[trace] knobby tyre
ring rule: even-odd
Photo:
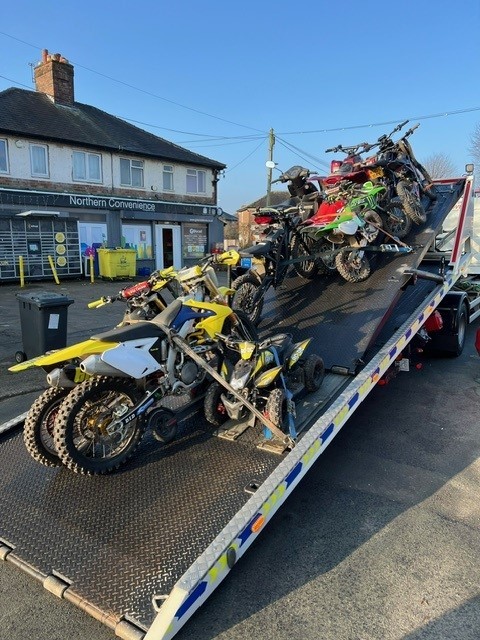
[[[411,219],[414,224],[421,224],[425,222],[427,217],[423,206],[419,197],[414,191],[414,188],[412,184],[403,180],[397,183],[396,190],[404,211]]]
[[[400,239],[406,237],[411,230],[412,226],[412,220],[405,212],[401,204],[400,198],[396,197],[391,200],[389,204],[385,207],[386,211],[382,216],[384,230],[388,233]]]
[[[291,247],[291,254],[293,259],[301,258],[304,256],[311,256],[313,253],[313,248],[315,244],[315,240],[311,237],[307,235],[303,235],[301,239],[299,236],[294,236]],[[303,262],[294,262],[293,267],[298,275],[306,279],[312,279],[318,274],[318,268],[315,259],[310,259]]]
[[[252,322],[257,325],[261,318],[264,300],[262,295],[258,301],[254,304],[254,298],[261,285],[255,277],[249,274],[244,274],[235,280],[231,287],[235,290],[232,301],[232,307],[235,311],[239,310],[245,313]]]
[[[287,417],[288,413],[287,408],[287,399],[284,390],[279,388],[276,388],[271,391],[267,399],[265,407],[265,412],[268,418],[279,428],[284,432],[288,432]]]
[[[220,396],[226,391],[219,383],[215,382],[209,386],[204,399],[204,412],[206,420],[211,424],[218,427],[225,423],[228,418],[228,414]]]
[[[55,424],[54,433],[54,440],[58,455],[63,464],[76,473],[87,475],[108,473],[118,468],[132,456],[139,444],[145,431],[146,423],[142,418],[132,420],[121,428],[109,433],[109,428],[115,420],[120,419],[138,402],[142,394],[132,380],[124,378],[95,377],[81,383],[71,391],[60,407]]]
[[[342,251],[336,255],[335,260],[336,267],[339,273],[346,281],[354,283],[362,282],[368,278],[371,272],[371,269],[369,261],[365,254],[361,258],[358,251]]]
[[[61,404],[71,389],[57,388],[50,387],[36,399],[32,405],[25,419],[23,435],[25,445],[29,453],[35,460],[44,465],[50,467],[59,466],[61,462],[58,456],[54,443],[54,427],[59,408]]]
[[[317,391],[321,386],[324,380],[325,372],[324,361],[318,354],[312,354],[306,358],[304,366],[304,379],[305,389],[309,392]]]

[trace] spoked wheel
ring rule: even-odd
[[[257,293],[260,288],[260,284],[256,278],[249,274],[244,274],[238,278],[232,283],[232,287],[235,291],[232,301],[232,307],[235,311],[239,310],[244,312],[256,326],[260,321],[264,302],[263,296],[254,304],[254,299]]]
[[[226,409],[222,401],[221,396],[225,390],[218,382],[213,382],[208,389],[204,399],[204,411],[207,421],[211,424],[218,427],[225,423],[229,417]]]
[[[312,354],[306,358],[304,366],[304,381],[305,389],[309,392],[313,392],[319,389],[323,382],[325,374],[325,368],[323,359],[316,354]]]
[[[361,255],[358,250],[346,250],[337,254],[335,258],[335,264],[339,273],[346,281],[354,283],[361,282],[367,279],[371,273],[371,269],[369,261],[365,254]]]
[[[392,198],[392,199],[386,207],[386,212],[383,216],[383,226],[386,232],[400,239],[406,237],[412,228],[412,221],[410,217],[406,215],[399,198]]]
[[[67,467],[76,473],[88,475],[106,473],[116,469],[130,458],[139,444],[146,427],[146,420],[134,418],[125,424],[114,425],[116,421],[120,421],[140,399],[141,393],[130,379],[97,377],[86,380],[73,389],[61,405],[56,419],[54,431],[54,442],[60,459]]]
[[[61,464],[54,443],[53,434],[56,417],[60,406],[64,399],[70,391],[70,389],[58,388],[49,388],[35,400],[30,409],[25,420],[23,435],[25,446],[32,457],[43,465],[53,467]]]
[[[368,236],[368,242],[371,243],[375,241],[378,237],[383,228],[383,222],[382,218],[379,213],[373,210],[368,210],[362,214],[366,224],[365,227],[365,231]]]
[[[318,274],[331,274],[336,270],[335,261],[335,255],[331,255],[331,253],[334,249],[334,245],[325,238],[316,240],[312,248],[312,253],[318,256],[315,259]]]
[[[421,224],[425,222],[427,217],[425,210],[421,202],[418,185],[402,180],[397,183],[396,187],[397,193],[403,208],[408,217],[416,224]]]
[[[294,236],[291,248],[291,253],[293,260],[305,256],[310,256],[313,252],[313,247],[315,243],[314,238],[303,233],[302,236]],[[311,279],[315,277],[318,272],[317,262],[313,259],[300,262],[294,262],[293,267],[298,275],[306,279]]]

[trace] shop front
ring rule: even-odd
[[[135,250],[137,275],[146,275],[155,269],[173,266],[177,268],[187,264],[192,264],[207,254],[219,243],[223,242],[223,225],[217,217],[222,211],[214,206],[122,198],[106,196],[0,189],[0,213],[5,229],[15,221],[16,236],[26,241],[28,235],[24,225],[21,229],[18,220],[37,217],[55,222],[55,228],[68,224],[68,230],[56,230],[69,236],[69,255],[59,255],[64,275],[89,275],[90,256],[94,255],[94,270],[98,274],[98,248],[122,248]],[[0,272],[0,280],[18,278],[18,257],[11,252],[7,258],[3,256],[3,262],[8,262],[8,269]],[[39,277],[47,277],[48,269],[44,266],[36,271]],[[44,263],[43,252],[39,244],[38,249],[42,257],[37,256],[37,262]],[[48,245],[48,251],[56,251],[54,238]],[[76,235],[72,236],[72,228]]]

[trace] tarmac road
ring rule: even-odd
[[[477,496],[480,483],[480,433],[479,422],[480,384],[480,361],[473,344],[478,321],[468,328],[466,349],[459,359],[427,359],[422,370],[400,375],[385,387],[376,387],[309,472],[250,550],[200,610],[177,635],[178,640],[243,640],[247,638],[294,640],[480,640],[480,504]],[[9,562],[0,563],[0,639],[18,640],[30,637],[39,640],[112,640],[114,633],[65,601],[59,600]],[[16,286],[0,286],[0,423],[24,411],[45,385],[42,374],[11,374],[6,371],[21,343]],[[69,344],[113,325],[123,314],[120,304],[89,312],[85,303],[125,286],[117,283],[76,283],[35,287],[68,294],[76,301],[69,308]]]

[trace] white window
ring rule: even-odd
[[[201,170],[187,169],[186,188],[187,193],[206,193],[206,172]]]
[[[120,179],[121,185],[136,187],[144,187],[144,165],[143,161],[120,158]]]
[[[102,181],[101,166],[101,158],[100,154],[73,151],[73,181],[100,182]]]
[[[174,191],[173,182],[173,166],[169,165],[163,165],[163,191]]]
[[[9,173],[8,157],[8,153],[7,140],[3,139],[0,139],[0,173]]]
[[[32,144],[30,146],[31,174],[34,177],[49,177],[48,160],[48,149],[46,145]]]

